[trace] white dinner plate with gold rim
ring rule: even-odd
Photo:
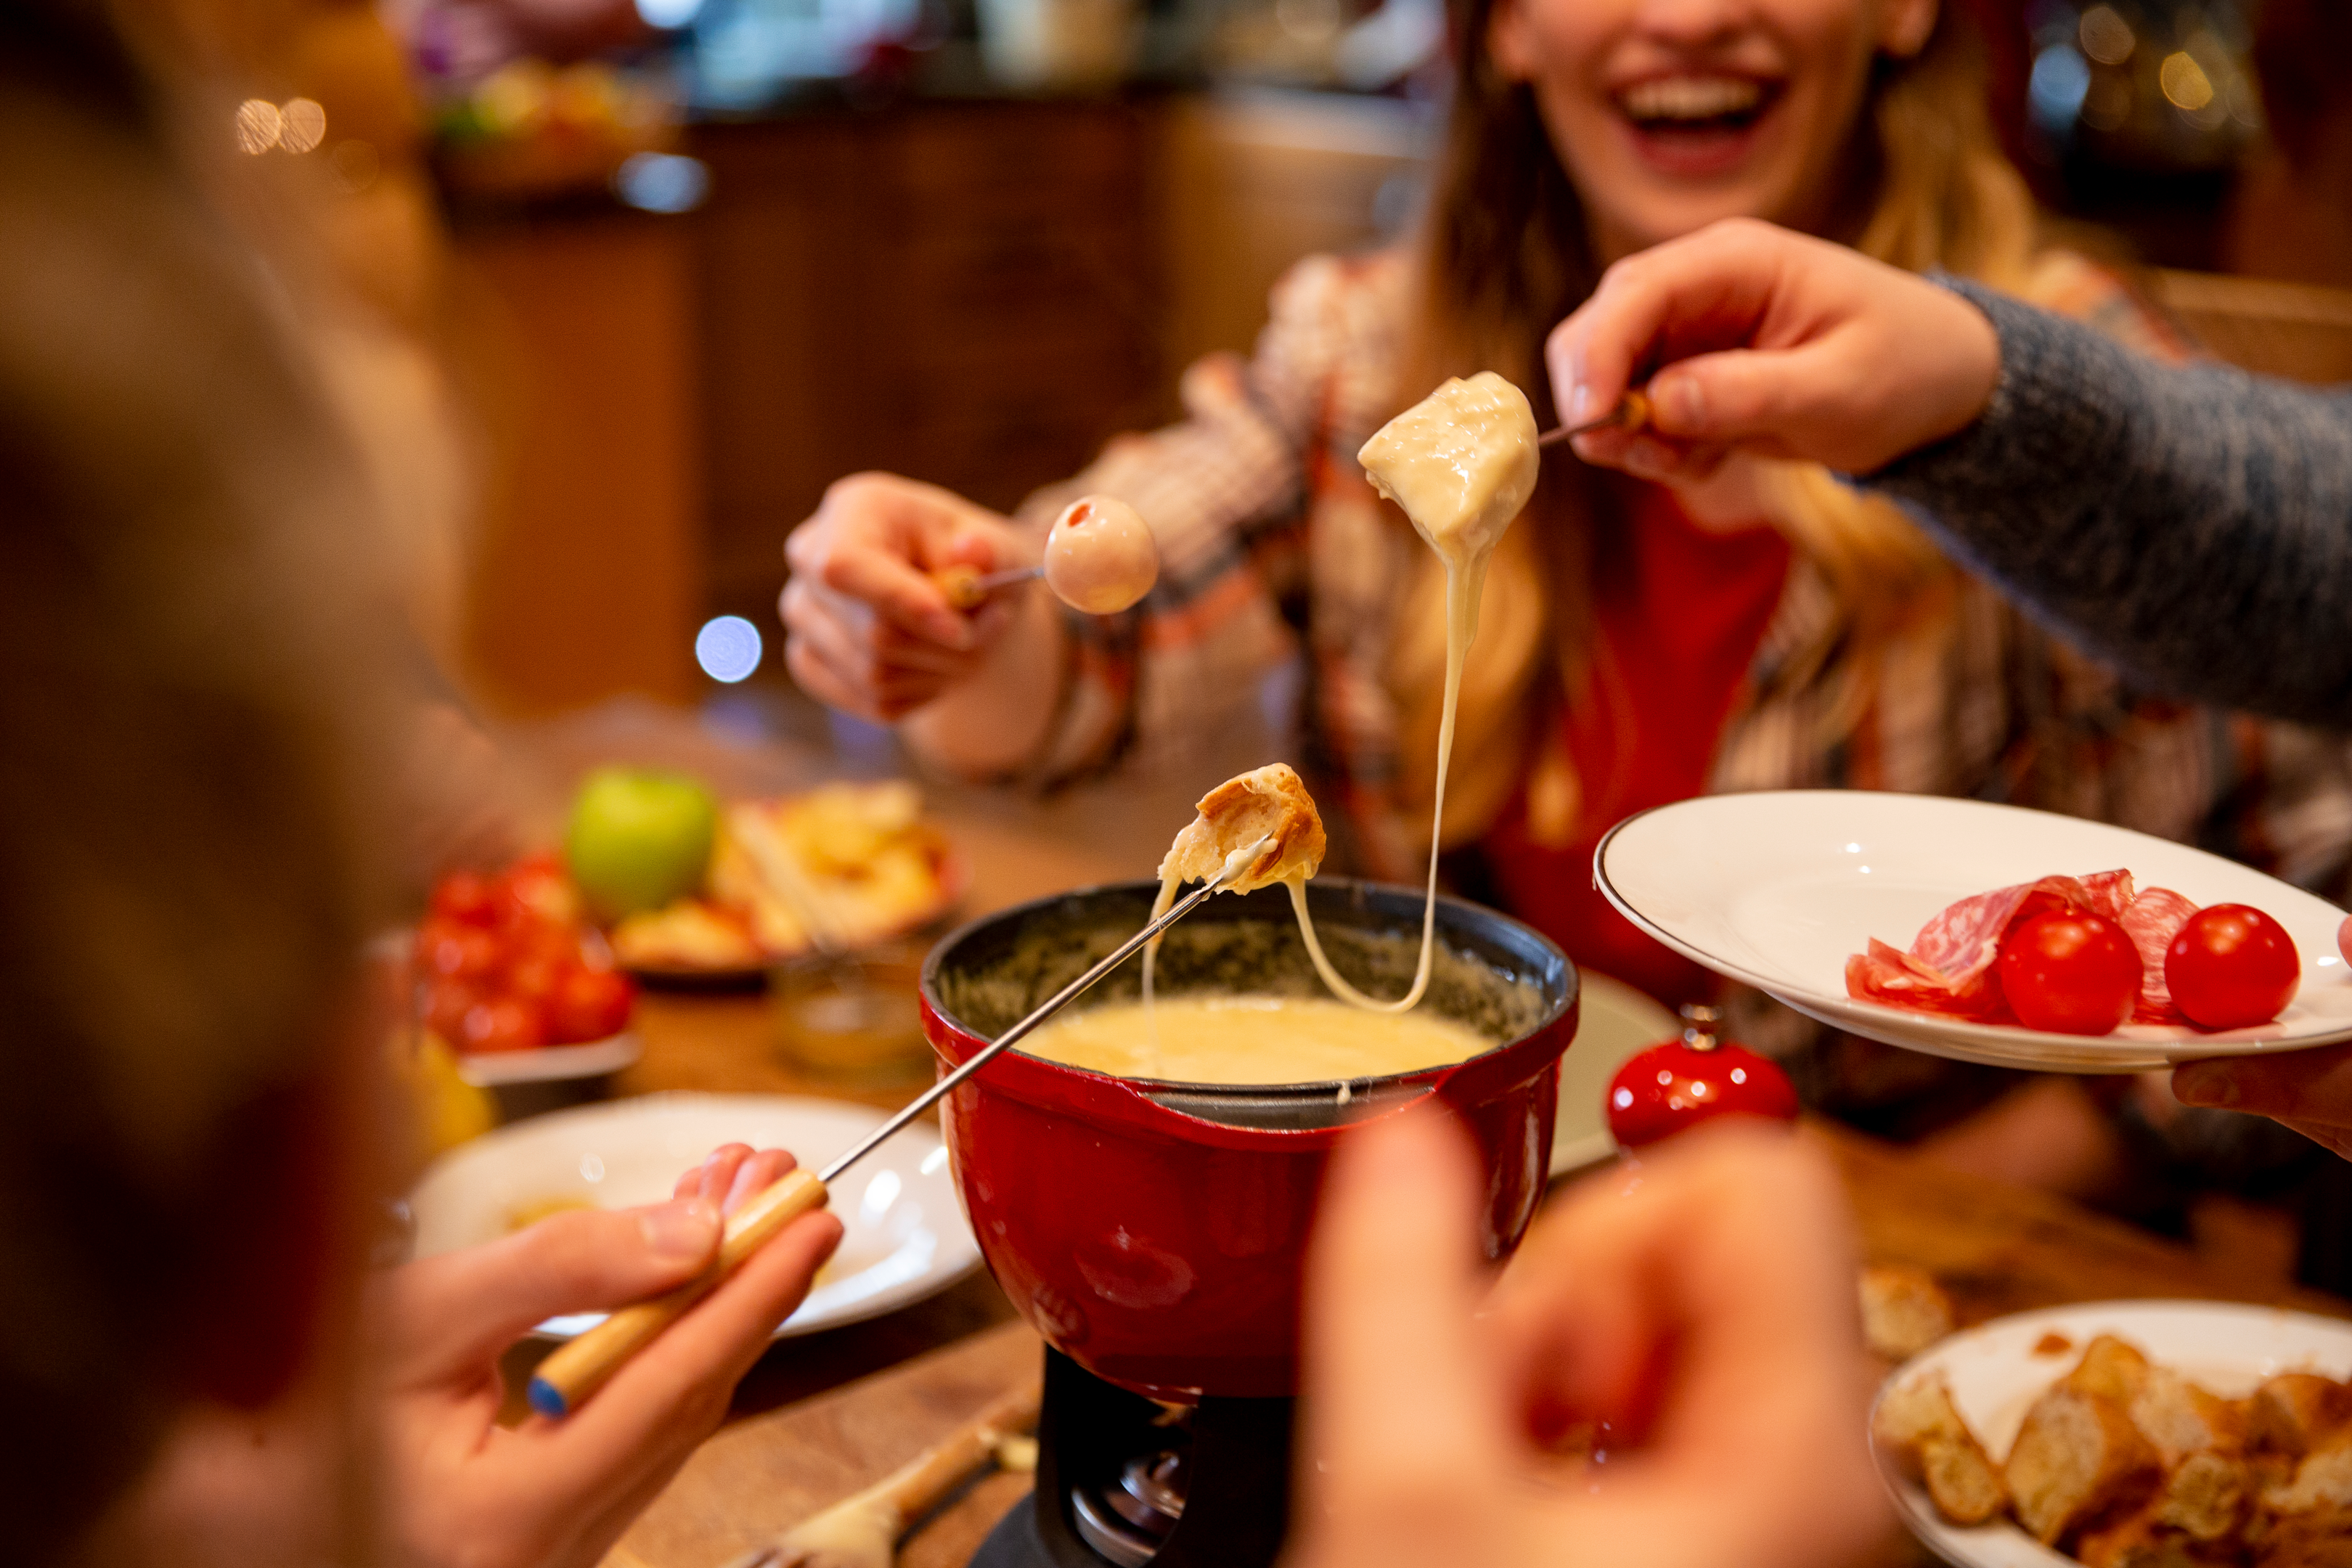
[[[517,1216],[568,1206],[625,1207],[667,1200],[678,1175],[726,1142],[789,1149],[805,1167],[817,1169],[882,1123],[885,1111],[837,1101],[785,1096],[675,1093],[632,1098],[534,1117],[463,1144],[435,1162],[409,1196],[415,1225],[415,1256],[427,1257],[509,1235]],[[955,1282],[980,1264],[979,1251],[964,1217],[945,1148],[935,1128],[918,1122],[895,1134],[841,1177],[831,1205],[845,1225],[844,1241],[802,1306],[775,1332],[780,1339],[861,1321],[911,1304]],[[534,1331],[544,1337],[567,1340],[604,1319],[592,1311],[550,1319]]]
[[[2005,1461],[2028,1407],[2055,1379],[2074,1368],[2084,1345],[2100,1333],[2113,1333],[2216,1394],[2235,1398],[2279,1372],[2308,1371],[2340,1379],[2352,1375],[2352,1322],[2261,1306],[2185,1300],[2137,1300],[2080,1304],[2010,1315],[1946,1338],[1894,1371],[1878,1395],[1919,1378],[1943,1374],[1959,1413],[1996,1460]],[[1963,1528],[1944,1521],[1923,1489],[1900,1475],[1886,1454],[1877,1454],[1884,1479],[1907,1527],[1932,1552],[1956,1568],[2080,1568],[2073,1560],[2042,1545],[2010,1521]]]
[[[1571,1047],[1560,1060],[1558,1114],[1549,1172],[1554,1177],[1612,1158],[1618,1151],[1607,1124],[1605,1099],[1609,1084],[1623,1063],[1641,1049],[1679,1037],[1683,1026],[1675,1014],[1640,990],[1595,971],[1579,970],[1580,1004],[1578,1029]]]
[[[1984,802],[1862,791],[1788,791],[1706,796],[1637,814],[1609,830],[1595,853],[1595,882],[1616,909],[1670,948],[1840,1029],[1935,1055],[2006,1067],[2084,1073],[2136,1071],[2197,1058],[2299,1048],[2352,1039],[2352,979],[2336,944],[2344,911],[2309,893],[2246,867],[2186,846],[2109,825]],[[2169,887],[2201,906],[2237,901],[2262,909],[2286,928],[2303,960],[2300,993],[2276,1021],[2230,1032],[2129,1024],[2105,1037],[2077,1037],[1953,1020],[1853,1000],[1844,990],[1844,962],[1874,937],[1903,949],[1939,910],[1966,897],[2054,873],[2076,875],[2119,868],[2130,870],[2140,887]]]

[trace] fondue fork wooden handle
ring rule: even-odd
[[[1538,447],[1547,447],[1608,427],[1622,426],[1630,432],[1639,430],[1649,423],[1652,411],[1651,404],[1643,392],[1630,389],[1616,405],[1601,416],[1577,426],[1559,427],[1538,436]]]
[[[773,1541],[730,1561],[725,1568],[846,1568],[847,1564],[888,1562],[898,1537],[911,1524],[942,1502],[977,1471],[992,1463],[1005,1464],[1001,1456],[1005,1440],[1034,1430],[1039,1413],[1041,1388],[1034,1382],[998,1399],[937,1445],[879,1481],[790,1528]]]
[[[796,1169],[752,1198],[729,1220],[718,1262],[701,1277],[653,1300],[621,1310],[559,1349],[541,1363],[529,1387],[530,1404],[543,1415],[566,1415],[603,1385],[628,1359],[740,1267],[743,1260],[800,1215],[824,1205],[827,1187],[857,1161],[1116,969],[1119,964],[1216,891],[1232,874],[1252,864],[1268,841],[1264,838],[1226,860],[1225,868],[1099,961],[814,1175]]]
[[[642,1348],[733,1273],[761,1247],[801,1215],[824,1206],[828,1198],[827,1182],[817,1174],[796,1168],[755,1195],[727,1220],[717,1261],[703,1275],[658,1297],[620,1310],[556,1350],[541,1363],[528,1386],[529,1404],[542,1415],[559,1418],[577,1408]]]

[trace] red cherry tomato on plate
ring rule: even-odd
[[[418,930],[416,952],[421,969],[427,974],[479,984],[497,972],[506,957],[498,938],[491,931],[478,927],[437,919],[428,921]]]
[[[483,999],[483,994],[470,984],[445,979],[436,979],[429,984],[425,1021],[427,1026],[445,1042],[453,1044],[463,1038],[463,1022],[467,1012]]]
[[[1785,1072],[1776,1063],[1744,1047],[1729,1044],[1695,1044],[1677,1039],[1644,1049],[1628,1060],[1612,1080],[1605,1105],[1612,1135],[1622,1148],[1639,1148],[1715,1117],[1738,1114],[1793,1121],[1800,1113],[1799,1100]]]
[[[625,977],[614,972],[575,964],[564,969],[547,1002],[547,1038],[550,1043],[567,1044],[601,1040],[620,1032],[626,1026],[634,1000],[634,988]]]
[[[2166,981],[2173,1001],[2192,1022],[2210,1030],[2239,1027],[2273,1020],[2294,996],[2299,986],[2300,960],[2291,937],[2272,917],[2246,904],[2220,904],[2201,910],[2190,917],[2170,945],[2165,962]]]
[[[488,927],[496,921],[498,910],[497,886],[493,879],[470,871],[457,871],[446,877],[435,887],[428,903],[432,913],[443,920],[463,925]]]
[[[2107,1034],[2130,1018],[2139,995],[2144,973],[2141,957],[2130,939],[2116,922],[2087,911],[2066,910],[2038,915],[2012,927],[2000,942],[1997,965],[2002,992],[2023,1027],[2044,1032],[2087,1036]]]
[[[477,1003],[463,1015],[457,1045],[462,1051],[494,1052],[533,1048],[545,1043],[544,1021],[540,1007],[526,999],[511,996],[490,996]]]

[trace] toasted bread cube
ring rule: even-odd
[[[1923,1485],[1940,1513],[1952,1523],[1979,1525],[1999,1514],[2007,1503],[2007,1493],[1997,1468],[1951,1402],[1948,1387],[1940,1375],[1913,1379],[1883,1399],[1874,1420],[1874,1436],[1910,1478]]]
[[[2119,1405],[2062,1383],[2046,1391],[2028,1411],[2008,1460],[2005,1477],[2019,1523],[2045,1544],[2056,1544],[2112,1510],[2136,1502],[2153,1488],[2159,1476],[2156,1453]]]
[[[1239,894],[1296,876],[1311,877],[1318,868],[1328,843],[1318,811],[1297,772],[1285,764],[1273,763],[1230,779],[1199,799],[1196,819],[1179,833],[1160,868],[1160,876],[1207,882],[1222,873],[1228,858],[1261,839],[1265,845],[1226,888]]]
[[[2114,1335],[2101,1334],[2089,1342],[2078,1365],[2063,1381],[2063,1386],[2126,1408],[2147,1381],[2151,1366],[2143,1352]]]
[[[2193,1543],[2162,1525],[2149,1510],[2142,1510],[2084,1532],[2073,1554],[2088,1568],[2211,1568],[2211,1559],[2199,1555]]]
[[[2200,1542],[2219,1542],[2235,1534],[2244,1520],[2251,1493],[2251,1479],[2247,1463],[2237,1456],[2210,1451],[2190,1455],[2167,1474],[2150,1511],[2153,1521]]]
[[[2272,1522],[2252,1545],[2252,1563],[2258,1568],[2352,1568],[2352,1514],[2328,1510],[2284,1517]]]
[[[1893,1362],[1906,1360],[1954,1331],[1954,1312],[1948,1296],[1927,1271],[1909,1265],[1874,1265],[1862,1269],[1859,1285],[1865,1343],[1873,1352]]]
[[[2322,1514],[2332,1511],[2352,1512],[2352,1431],[2340,1432],[2301,1458],[2289,1479],[2264,1489],[2260,1500],[2264,1510],[2274,1515]]]
[[[2352,1419],[2352,1387],[2313,1373],[2287,1373],[2267,1379],[2253,1394],[2249,1413],[2249,1436],[2251,1446],[2298,1458],[2320,1446]]]
[[[2245,1445],[2245,1415],[2242,1406],[2200,1388],[2168,1367],[2151,1367],[2126,1407],[2136,1426],[2156,1448],[2167,1468],[2176,1467],[2190,1455],[2210,1452],[2239,1453]]]

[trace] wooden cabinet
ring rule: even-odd
[[[697,222],[709,590],[712,605],[763,617],[783,577],[781,543],[835,477],[879,468],[929,480],[1000,508],[1082,465],[1108,435],[1150,422],[1161,410],[1158,111],[1150,102],[924,102],[865,115],[845,110],[698,129],[691,148],[712,170],[711,197]]]

